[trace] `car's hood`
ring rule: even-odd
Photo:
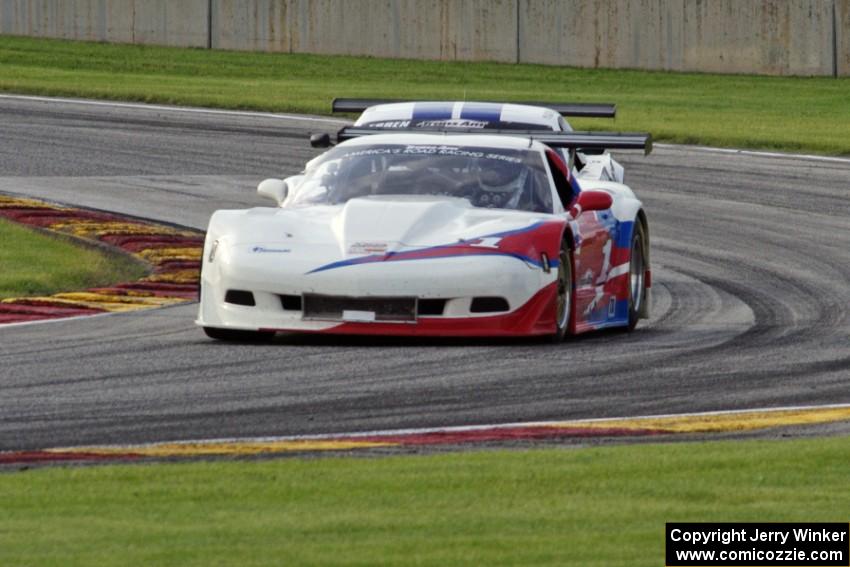
[[[552,215],[495,209],[474,208],[466,199],[425,196],[385,196],[352,199],[343,205],[331,206],[327,205],[272,209],[254,209],[242,212],[241,219],[233,218],[234,226],[228,231],[235,246],[265,246],[269,247],[312,244],[324,247],[334,246],[342,258],[367,254],[379,254],[413,248],[440,246],[526,228],[543,220],[551,219]]]

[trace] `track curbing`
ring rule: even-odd
[[[35,199],[0,194],[0,217],[21,225],[80,240],[92,244],[127,253],[149,267],[150,274],[134,282],[123,282],[111,286],[63,292],[45,296],[10,298],[0,300],[0,325],[27,323],[169,306],[194,300],[197,296],[200,262],[203,245],[203,232],[172,227],[150,221],[136,219],[116,214],[50,203]]]
[[[850,421],[850,404],[838,405],[757,409],[634,417],[467,426],[298,436],[176,441],[131,445],[111,445],[50,448],[39,450],[0,452],[0,465],[35,463],[136,461],[145,459],[274,455],[336,451],[360,451],[368,449],[384,449],[530,441],[605,438],[632,439],[663,435],[712,434],[762,430],[782,427],[811,425]]]

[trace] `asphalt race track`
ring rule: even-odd
[[[604,332],[555,345],[536,342],[428,341],[282,336],[272,345],[231,345],[210,341],[193,323],[196,305],[109,316],[0,328],[0,451],[87,444],[303,434],[805,405],[850,403],[850,161],[748,155],[661,146],[650,156],[620,154],[628,182],[645,202],[651,225],[655,315],[632,334]],[[290,175],[315,153],[307,142],[308,132],[336,130],[337,122],[34,101],[0,97],[0,192],[40,197],[202,228],[214,209],[262,205],[253,188],[265,177]]]

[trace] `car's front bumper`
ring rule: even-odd
[[[341,270],[312,273],[280,267],[247,266],[234,259],[203,267],[201,301],[197,325],[238,330],[410,336],[515,336],[548,334],[554,331],[555,321],[556,270],[545,271],[515,258],[503,256],[482,258],[444,258],[429,260],[348,266]],[[323,317],[306,311],[304,297],[308,294],[329,296],[338,300],[372,298],[410,298],[420,304],[424,301],[443,302],[440,314],[417,312],[410,320],[387,322],[378,313],[373,321],[367,321],[369,314],[352,310],[336,316]],[[507,309],[492,313],[473,308],[474,298],[503,298]],[[251,292],[254,305],[239,305],[225,300],[228,289]]]

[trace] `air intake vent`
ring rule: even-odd
[[[283,309],[289,311],[302,311],[302,299],[300,295],[280,295],[281,304]]]
[[[420,316],[439,316],[443,315],[447,299],[419,299],[417,305],[417,314]]]
[[[304,317],[308,319],[366,321],[401,322],[411,322],[416,320],[415,298],[350,297],[328,296],[304,294]]]
[[[509,305],[506,299],[499,297],[475,297],[472,301],[470,309],[471,313],[486,313],[505,312],[509,311]]]
[[[252,292],[243,290],[235,290],[231,289],[226,292],[225,298],[225,302],[238,305],[249,306],[255,306],[255,300]]]

